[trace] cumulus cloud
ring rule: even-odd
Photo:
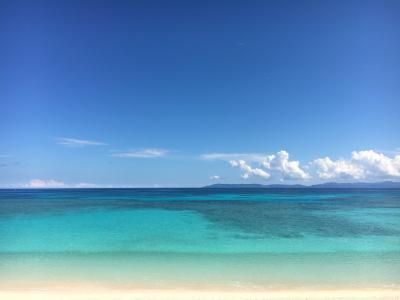
[[[400,178],[400,155],[397,155],[392,158],[372,150],[367,150],[363,151],[353,151],[350,159],[339,159],[334,161],[328,157],[317,159],[312,162],[312,165],[315,166],[317,176],[322,179],[347,179],[364,180],[383,179]]]
[[[242,178],[247,179],[251,176],[251,175],[260,177],[264,179],[268,179],[271,175],[265,171],[259,168],[252,168],[246,161],[242,160],[234,161],[236,160],[232,160],[228,162],[234,167],[238,167],[244,172],[241,176]]]
[[[59,144],[68,147],[80,147],[93,146],[97,146],[108,145],[108,144],[101,142],[96,141],[84,140],[72,138],[57,138],[56,141]]]
[[[400,154],[389,156],[373,150],[353,151],[350,158],[346,159],[343,158],[334,160],[329,157],[319,158],[312,161],[302,166],[298,160],[290,160],[290,156],[287,151],[283,150],[273,154],[255,154],[235,153],[231,154],[227,153],[214,153],[202,155],[200,158],[210,160],[221,160],[228,161],[231,166],[242,170],[241,178],[247,179],[253,176],[260,177],[264,179],[289,180],[381,180],[400,179]]]
[[[111,156],[123,158],[150,158],[163,157],[170,151],[163,149],[149,148],[151,149],[134,150],[123,152],[118,152],[111,154]]]
[[[352,152],[352,160],[363,166],[368,175],[372,175],[380,177],[400,177],[400,155],[396,155],[394,158],[390,158],[380,153],[375,152],[371,150],[366,151],[362,151],[356,152],[357,151]]]
[[[210,176],[210,180],[219,180],[220,178],[220,176],[218,175],[212,175],[214,176]]]
[[[357,166],[354,165],[349,161],[342,159],[334,161],[328,157],[320,158],[313,161],[312,163],[316,168],[316,173],[319,178],[324,179],[360,179],[364,178],[363,170]]]
[[[282,179],[309,179],[310,175],[305,172],[300,166],[300,161],[289,161],[289,153],[283,150],[271,155],[267,156],[266,158],[262,163],[265,168],[269,170],[273,170],[278,172],[282,175]]]
[[[263,154],[230,154],[218,153],[203,155],[206,159],[217,159],[226,160],[232,157],[242,157],[245,159],[232,159],[228,161],[232,167],[238,167],[245,172],[240,176],[245,179],[246,179],[253,175],[266,179],[277,177],[282,180],[287,179],[309,179],[310,175],[300,167],[300,161],[290,161],[288,152],[283,150],[271,155]],[[259,167],[253,168],[250,163],[256,163]]]
[[[239,162],[234,160],[230,160],[232,161],[229,161],[229,163],[232,167],[236,167],[239,166]]]

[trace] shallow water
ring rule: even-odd
[[[240,287],[386,287],[400,286],[400,190],[372,190],[262,189],[86,189],[80,190],[0,190],[0,284],[6,287],[21,286],[36,286],[53,283],[90,283],[104,285],[159,287],[221,286]]]

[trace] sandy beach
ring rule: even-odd
[[[59,289],[25,290],[0,290],[0,299],[15,300],[48,300],[52,299],[93,300],[155,300],[161,299],[166,300],[172,299],[193,300],[207,299],[214,300],[251,300],[265,299],[272,300],[278,299],[283,300],[301,300],[356,299],[364,299],[395,300],[400,299],[400,289],[373,289],[351,290],[313,290],[309,289],[299,290],[283,290],[247,291],[217,290],[213,291],[195,290],[182,290],[178,289],[170,290],[124,290],[104,289],[100,288],[87,290],[83,289],[69,289],[61,288]]]

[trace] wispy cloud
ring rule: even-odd
[[[209,179],[212,180],[218,180],[222,178],[218,175],[212,175],[214,176],[210,176]]]
[[[153,158],[162,157],[166,156],[169,152],[169,151],[165,149],[151,148],[147,148],[149,149],[133,150],[122,152],[116,152],[110,155],[114,157],[127,158]]]
[[[200,158],[204,160],[219,160],[228,161],[228,162],[232,160],[245,160],[251,162],[262,162],[267,156],[267,154],[255,153],[222,153],[216,152],[218,153],[208,153],[200,155]]]
[[[66,138],[62,137],[60,138],[56,138],[56,142],[61,145],[68,147],[77,147],[96,146],[100,146],[109,145],[106,143],[97,141],[85,140],[78,139],[72,138]]]

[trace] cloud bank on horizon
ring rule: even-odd
[[[233,168],[240,170],[240,178],[244,180],[264,180],[270,182],[287,181],[291,182],[295,181],[309,183],[333,181],[343,182],[360,181],[400,180],[400,153],[396,151],[383,153],[373,150],[352,151],[349,158],[344,158],[334,159],[328,157],[317,158],[306,163],[302,164],[300,161],[291,159],[290,155],[285,149],[273,154],[251,153],[212,153],[204,154],[199,157],[203,160],[214,161],[224,161]],[[140,187],[129,185],[124,186],[118,185],[108,185],[84,182],[74,183],[67,183],[61,180],[55,179],[33,179],[28,182],[7,186],[13,188],[96,188],[119,187]],[[124,152],[115,152],[111,156],[115,157],[144,159],[149,158],[164,157],[168,155],[170,151],[163,149],[158,149],[152,148],[150,149],[135,150]],[[215,174],[208,177],[209,180],[214,181],[228,180],[228,177]],[[178,156],[174,159],[180,159]]]
[[[282,150],[274,154],[267,155],[259,154],[217,153],[205,154],[200,157],[206,160],[223,160],[228,162],[233,167],[238,168],[242,171],[241,178],[246,179],[257,177],[266,180],[276,179],[281,181],[290,180],[301,180],[305,181],[316,180],[337,180],[341,181],[352,180],[364,180],[368,181],[375,180],[379,180],[400,179],[400,154],[390,157],[373,150],[353,151],[350,158],[346,159],[344,158],[333,160],[329,157],[319,158],[305,164],[301,166],[299,161],[290,159],[289,152]]]
[[[62,181],[51,179],[33,179],[26,183],[16,187],[23,188],[96,188],[109,187],[111,186],[107,186],[90,183],[83,182],[75,184],[68,184]]]
[[[144,186],[140,185],[125,184],[121,185],[103,184],[90,183],[86,182],[72,183],[66,183],[66,182],[54,179],[33,179],[28,182],[21,184],[12,185],[6,186],[6,188],[29,189],[73,189],[78,188],[76,189],[109,188],[141,188],[145,187],[154,188],[159,188],[163,186],[158,184],[153,184]]]

